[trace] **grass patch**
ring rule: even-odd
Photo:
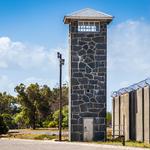
[[[134,147],[146,148],[150,148],[150,144],[140,142],[134,141],[127,141],[126,143],[125,141],[125,146]],[[105,144],[108,145],[106,144],[111,145],[115,145],[122,146],[122,142],[116,141],[108,141],[104,142],[95,142],[93,143],[101,144]]]
[[[128,146],[139,147],[146,148],[150,148],[150,144],[141,142],[131,141],[127,141],[126,144]]]

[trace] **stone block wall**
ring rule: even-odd
[[[83,118],[90,117],[94,119],[93,126],[93,140],[100,140],[104,141],[106,134],[106,100],[106,75],[107,60],[106,58],[107,54],[106,50],[107,42],[107,24],[104,22],[100,24],[100,32],[78,32],[77,27],[78,21],[74,21],[69,25],[70,47],[70,61],[71,65],[69,69],[71,78],[70,89],[70,96],[71,94],[70,101],[70,134],[71,132],[70,139],[72,141],[83,141]]]

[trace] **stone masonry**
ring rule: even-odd
[[[64,17],[64,23],[69,25],[69,40],[70,44],[69,59],[69,77],[70,81],[69,92],[69,132],[70,138],[69,136],[70,141],[105,141],[106,137],[106,97],[107,91],[106,93],[107,69],[107,25],[112,21],[113,17],[110,15],[88,8],[81,10],[72,13]]]
[[[100,23],[100,33],[86,33],[78,32],[77,29],[78,22],[74,20],[70,25],[71,55],[71,141],[83,141],[83,117],[93,117],[94,119],[93,134],[94,140],[105,140],[106,130],[106,74],[106,64],[107,66],[106,57],[107,53],[106,48],[107,23],[103,22]]]

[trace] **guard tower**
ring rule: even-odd
[[[107,25],[111,22],[113,17],[107,14],[88,8],[82,10],[78,11],[64,17],[64,23],[69,25],[69,41],[70,45],[69,56],[69,71],[70,85],[69,90],[70,88],[69,95],[69,125],[70,141],[104,141],[106,136],[106,96],[107,66]]]

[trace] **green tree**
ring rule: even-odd
[[[21,83],[20,85],[16,86],[15,91],[18,93],[17,98],[17,99],[21,106],[21,108],[24,113],[21,114],[25,116],[22,116],[29,119],[27,120],[30,120],[30,123],[28,124],[32,125],[31,121],[32,123],[32,117],[35,112],[34,113],[34,108],[32,111],[32,106],[33,108],[32,103],[30,100],[26,91],[26,89],[25,85]]]
[[[15,91],[19,94],[17,95],[18,101],[19,101],[23,111],[25,112],[22,114],[28,118],[28,124],[34,129],[35,129],[37,125],[42,126],[42,123],[46,118],[50,113],[51,115],[51,107],[50,107],[52,102],[51,98],[52,94],[50,89],[49,87],[45,85],[40,87],[37,83],[35,84],[31,84],[27,87],[23,84],[16,86]]]
[[[9,114],[13,115],[14,114],[17,112],[18,112],[18,107],[16,105],[16,98],[12,96],[11,95],[6,93],[7,92],[2,92],[4,93],[0,93],[0,114],[6,113]]]
[[[11,114],[7,114],[5,113],[1,115],[3,118],[4,122],[5,122],[9,129],[13,129],[17,127],[17,125],[14,120],[13,116]]]
[[[53,88],[52,93],[52,100],[53,102],[51,106],[53,112],[54,112],[59,109],[59,88]],[[62,104],[63,106],[68,105],[68,87],[67,86],[63,86],[62,89]]]
[[[8,127],[7,127],[5,122],[4,121],[2,116],[0,114],[0,134],[6,134],[8,131]]]
[[[39,122],[40,126],[44,125],[41,123],[44,122],[48,115],[50,115],[52,113],[51,108],[52,102],[53,104],[52,97],[52,93],[50,89],[47,85],[45,85],[41,87],[39,92],[40,96],[40,98],[37,104],[38,116],[39,120],[38,118]]]

